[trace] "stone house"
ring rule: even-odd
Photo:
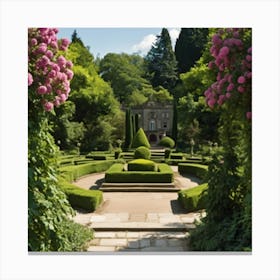
[[[173,107],[172,102],[167,103],[163,103],[152,101],[148,101],[140,106],[131,108],[132,114],[139,114],[139,127],[142,127],[146,134],[151,144],[151,145],[155,145],[159,142],[162,137],[167,135],[171,136],[172,132],[173,116]]]

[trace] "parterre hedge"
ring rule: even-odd
[[[61,188],[65,193],[72,207],[77,207],[90,211],[95,211],[100,204],[102,203],[103,199],[103,194],[101,191],[97,190],[88,190],[80,188],[68,182],[63,178],[59,177],[59,183],[58,183]]]
[[[75,180],[84,175],[92,173],[105,171],[117,161],[113,160],[107,160],[105,161],[93,162],[86,164],[71,166],[60,167],[61,175],[61,176],[67,180],[69,182],[71,182]]]
[[[157,171],[157,167],[156,163],[150,160],[142,159],[135,159],[137,160],[130,161],[128,164],[128,171]]]
[[[200,210],[206,208],[206,195],[208,187],[207,183],[200,185],[190,189],[178,191],[178,199],[184,208],[189,212]]]
[[[204,180],[207,174],[208,170],[208,166],[199,164],[185,163],[179,163],[178,165],[178,169],[179,173],[183,174],[187,174],[195,176],[203,180]]]
[[[105,174],[105,182],[108,183],[172,183],[174,179],[173,176],[173,172],[171,168],[166,164],[158,164],[158,171],[123,171],[124,169],[124,165],[122,164],[114,164]]]

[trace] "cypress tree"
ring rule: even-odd
[[[133,131],[132,124],[131,111],[128,107],[128,109],[126,109],[125,122],[126,120],[125,133],[125,141],[124,148],[129,149],[131,145],[133,138]]]
[[[135,116],[135,131],[137,132],[139,129],[139,114],[136,113]]]
[[[148,53],[145,59],[147,67],[149,78],[151,82],[154,87],[161,86],[169,90],[173,89],[178,79],[177,70],[177,63],[175,55],[172,49],[171,39],[167,29],[163,28],[160,35],[157,36],[157,40]]]
[[[177,127],[178,122],[177,109],[177,100],[178,99],[174,98],[173,103],[173,116],[172,133],[172,137],[174,140],[176,144],[177,142],[178,126]]]

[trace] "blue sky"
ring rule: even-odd
[[[90,47],[90,50],[96,59],[97,56],[104,57],[105,54],[110,52],[119,53],[123,52],[128,54],[137,53],[144,55],[148,52],[156,38],[156,35],[160,34],[162,28],[59,28],[58,38],[67,38],[71,40],[71,37],[75,29],[85,45]],[[172,42],[173,46],[174,46],[180,31],[180,28],[168,28]]]

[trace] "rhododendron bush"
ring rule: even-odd
[[[71,69],[73,65],[71,61],[67,61],[64,56],[59,53],[66,50],[69,44],[69,39],[63,39],[58,41],[57,36],[58,29],[54,28],[30,28],[28,31],[28,75],[29,97],[33,102],[40,102],[45,111],[51,111],[54,106],[58,106],[66,101],[69,95],[70,89],[70,82],[73,77],[73,73]]]
[[[83,250],[85,242],[92,238],[92,232],[68,219],[74,212],[66,198],[66,196],[58,186],[58,168],[57,161],[58,149],[50,132],[50,127],[48,119],[53,111],[53,106],[58,106],[67,100],[70,90],[70,81],[73,76],[73,72],[71,71],[72,63],[64,58],[63,53],[67,48],[69,41],[65,39],[59,41],[56,36],[58,30],[54,28],[30,28],[28,31],[28,146],[28,251],[68,251]]]
[[[244,116],[251,120],[251,103],[252,59],[251,34],[251,30],[243,28],[229,28],[225,29],[220,29],[212,38],[212,45],[210,50],[213,60],[209,62],[208,67],[217,73],[216,80],[205,92],[206,101],[209,107],[213,108],[216,106],[221,106],[225,103],[232,102],[240,104],[241,102],[244,110]]]

